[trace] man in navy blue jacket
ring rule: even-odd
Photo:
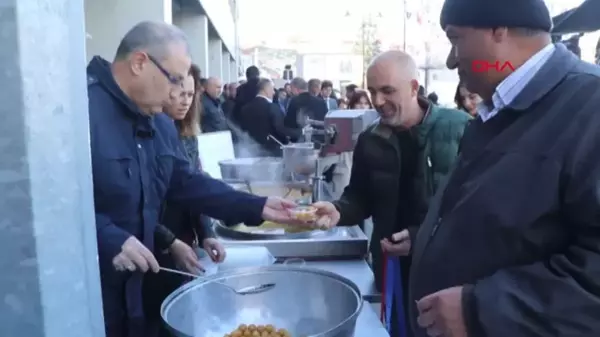
[[[106,331],[108,337],[146,337],[141,295],[142,273],[150,270],[157,273],[160,267],[152,254],[154,234],[161,206],[165,201],[190,206],[199,212],[213,217],[248,223],[260,223],[262,219],[290,223],[288,209],[294,204],[275,198],[264,198],[236,191],[224,183],[195,172],[189,164],[182,150],[174,124],[166,115],[160,113],[172,89],[179,86],[188,73],[191,63],[185,36],[178,28],[164,23],[143,22],[134,27],[122,40],[112,64],[96,56],[87,67],[88,81],[91,147],[98,248]]]

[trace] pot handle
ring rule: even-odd
[[[261,285],[245,287],[240,289],[236,289],[228,285],[221,283],[220,284],[228,288],[238,295],[250,295],[262,293],[268,291],[272,289],[277,285],[273,283],[261,284]]]

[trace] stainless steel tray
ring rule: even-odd
[[[217,235],[237,240],[289,240],[302,239],[321,238],[329,236],[334,236],[339,232],[339,228],[333,228],[327,231],[319,230],[309,231],[294,233],[279,234],[257,233],[239,231],[226,226],[221,221],[215,221],[214,230]]]
[[[251,245],[264,246],[277,258],[288,258],[299,257],[307,260],[320,259],[340,259],[363,258],[367,255],[368,249],[368,239],[359,226],[345,227],[339,227],[323,233],[323,235],[317,235],[305,238],[277,238],[269,237],[266,239],[237,239],[228,237],[219,231],[219,227],[215,225],[215,233],[220,240],[227,246],[232,246],[239,245],[246,246]]]

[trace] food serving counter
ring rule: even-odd
[[[355,337],[391,337],[380,321],[378,315],[368,303],[365,303],[363,306],[360,314],[357,321],[355,333]]]
[[[286,264],[294,262],[308,268],[312,268],[329,272],[339,275],[353,282],[359,289],[365,302],[357,323],[355,336],[385,337],[389,336],[379,319],[371,304],[381,302],[381,296],[376,289],[374,274],[365,259],[368,254],[368,239],[359,226],[343,227],[338,227],[325,231],[318,230],[305,232],[281,231],[270,229],[249,229],[241,230],[235,227],[227,227],[222,223],[216,222],[214,228],[216,236],[228,247],[260,246],[266,248],[276,260],[276,264]],[[255,185],[251,192],[259,195],[284,196],[294,200],[301,196],[298,191],[292,191],[288,188],[280,187],[273,189],[260,188]],[[240,189],[246,186],[236,185]]]

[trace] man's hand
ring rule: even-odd
[[[296,203],[292,202],[292,201],[277,197],[268,197],[263,210],[262,216],[264,220],[271,221],[276,223],[289,224],[301,224],[303,223],[293,218],[291,214],[290,209],[297,207]]]
[[[191,273],[196,274],[204,270],[200,264],[199,259],[194,249],[181,240],[176,239],[172,244],[169,249],[170,253],[174,260],[176,265],[181,268],[185,268],[185,270]]]
[[[211,258],[213,262],[218,263],[223,262],[226,256],[226,252],[223,245],[216,239],[212,238],[208,238],[203,240],[203,248]]]
[[[383,251],[390,255],[395,256],[409,256],[411,247],[411,242],[408,230],[406,229],[400,232],[392,234],[392,240],[395,242],[391,242],[388,238],[385,238],[380,241],[381,245]]]
[[[138,270],[142,272],[146,272],[150,270],[156,273],[159,272],[159,265],[156,259],[150,250],[146,247],[135,237],[131,236],[125,241],[119,254],[113,258],[112,263],[116,270],[120,271],[124,271],[126,270],[132,272]]]
[[[340,219],[340,214],[334,205],[330,202],[317,202],[311,205],[317,209],[316,215],[317,215],[316,225],[320,228],[331,228],[337,225]]]
[[[427,330],[427,334],[431,337],[467,337],[467,333],[462,310],[462,294],[463,286],[445,289],[429,295],[417,301],[417,306],[419,313],[417,321],[419,326]]]

